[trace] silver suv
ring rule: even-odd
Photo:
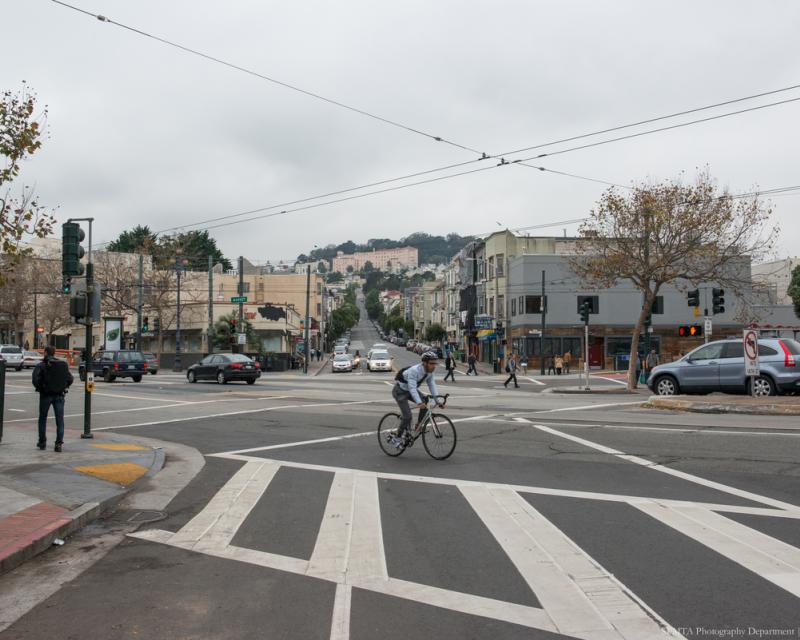
[[[14,345],[0,345],[0,358],[6,362],[6,367],[16,369],[16,371],[21,371],[23,367],[23,359],[24,355],[21,347]]]
[[[739,393],[752,393],[757,396],[769,396],[777,393],[800,392],[800,343],[793,339],[777,338],[759,338],[759,361],[760,375],[754,379],[754,390],[750,390],[750,380],[745,374],[742,339],[732,339],[713,342],[700,346],[676,362],[656,366],[648,377],[647,385],[656,395],[701,394],[716,392]]]

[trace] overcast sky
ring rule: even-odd
[[[491,154],[798,83],[800,68],[797,46],[800,3],[788,1],[583,2],[412,0],[391,3],[363,0],[284,2],[182,0],[73,0],[77,6],[349,104]],[[45,0],[3,0],[4,64],[0,65],[0,89],[15,89],[25,79],[49,107],[49,139],[25,168],[24,181],[36,184],[41,202],[58,207],[59,218],[95,216],[95,240],[109,240],[137,223],[159,230],[471,159],[476,155],[372,120],[177,50]],[[469,234],[571,219],[586,215],[605,187],[516,165],[297,213],[212,230],[227,256],[244,255],[254,261],[290,259],[316,245],[380,237],[398,238],[416,231]],[[707,164],[723,186],[737,192],[800,184],[800,102],[541,160],[549,168],[614,182],[671,177]],[[780,252],[798,254],[800,194],[773,198],[781,233]],[[797,91],[760,100],[767,102],[799,96]],[[562,234],[562,226],[540,232]]]

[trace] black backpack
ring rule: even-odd
[[[412,367],[407,365],[398,371],[395,377],[395,381],[397,382],[408,383],[404,376],[405,371]],[[428,375],[427,373],[423,378],[418,381],[417,387],[421,386],[423,382],[427,379]]]
[[[70,375],[68,365],[64,360],[48,359],[43,362],[42,379],[42,392],[48,395],[58,395],[64,393],[70,384]]]

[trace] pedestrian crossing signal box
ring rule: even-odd
[[[679,337],[702,337],[704,332],[703,331],[703,325],[695,324],[691,325],[680,326],[678,329],[678,333]]]
[[[86,381],[86,393],[91,393],[95,390],[94,372],[87,372]]]

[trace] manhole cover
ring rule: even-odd
[[[153,510],[146,510],[144,511],[138,511],[133,513],[127,520],[128,523],[140,524],[156,522],[165,519],[167,516],[166,512]]]

